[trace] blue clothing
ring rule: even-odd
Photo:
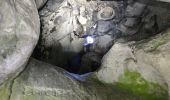
[[[75,79],[79,81],[85,82],[87,77],[91,74],[93,73],[89,73],[83,74],[81,75],[72,73],[65,71],[64,74],[69,77]]]

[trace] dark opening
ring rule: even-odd
[[[33,57],[35,57],[35,58],[43,61],[57,66],[58,67],[60,67],[68,71],[69,72],[77,74],[83,74],[96,71],[100,67],[101,63],[101,60],[104,54],[101,54],[96,52],[90,51],[84,51],[84,50],[78,53],[72,52],[67,52],[62,50],[62,47],[56,47],[58,48],[53,47],[47,49],[42,52],[41,48],[43,47],[38,47],[41,45],[37,46],[35,50],[34,49]],[[46,56],[45,52],[49,52],[50,56],[49,54],[47,58],[47,55]],[[55,52],[56,52],[56,54],[52,54]],[[55,48],[55,50],[53,49]],[[55,55],[57,56],[54,56]]]

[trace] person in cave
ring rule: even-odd
[[[126,36],[132,39],[136,35],[140,36],[137,34],[144,25],[145,28],[145,24],[147,25],[147,29],[144,30],[149,30],[154,31],[149,34],[155,33],[157,24],[156,25],[156,20],[154,15],[149,15],[153,20],[151,20],[151,23],[149,23],[141,22],[146,19],[144,18],[146,17],[148,18],[148,12],[147,5],[145,4],[139,3],[134,0],[130,0],[126,1],[122,0],[123,1],[118,1],[119,3],[118,7],[113,7],[107,6],[100,10],[97,15],[97,19],[98,19],[95,25],[85,34],[83,38],[86,38],[87,42],[86,40],[84,47],[85,47],[85,52],[81,59],[81,67],[79,71],[81,73],[94,71],[95,70],[98,68],[96,67],[93,69],[94,66],[92,65],[100,66],[101,60],[104,54],[109,50],[116,40],[120,38],[121,37],[126,37]],[[145,34],[142,35],[145,36]],[[88,67],[88,68],[85,67],[89,66]],[[90,65],[89,63],[90,61]]]
[[[73,55],[71,59],[69,59],[68,64],[68,71],[75,73],[83,74],[84,73],[96,71],[99,67],[101,62],[102,57],[103,57],[115,42],[118,38],[123,37],[127,37],[125,36],[132,37],[137,33],[143,24],[142,20],[143,20],[146,15],[147,10],[147,6],[144,4],[139,3],[134,0],[117,0],[117,6],[107,5],[99,10],[96,15],[92,16],[97,18],[92,18],[93,22],[96,23],[92,27],[83,34],[79,34],[82,32],[77,31],[77,30],[73,31],[74,34],[80,38],[86,38],[87,41],[83,44],[81,45],[84,45],[84,51],[80,52],[77,54]],[[149,25],[148,29],[153,29],[152,27],[153,25]],[[76,21],[79,25],[78,21],[77,17],[74,17],[77,19]],[[79,28],[84,28],[82,27],[78,27],[78,29],[79,31],[80,29]],[[93,20],[93,19],[95,19],[97,20]]]

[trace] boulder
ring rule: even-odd
[[[12,77],[14,77],[23,70],[28,60],[31,55],[34,48],[38,40],[39,36],[39,32],[40,25],[38,13],[35,2],[34,0],[1,0],[0,3],[0,84],[1,84],[6,80]]]
[[[148,100],[155,100],[156,98],[162,100],[167,100],[168,98],[168,88],[170,85],[169,75],[170,71],[170,64],[168,63],[170,58],[169,37],[170,39],[170,29],[169,29],[154,37],[137,42],[125,43],[116,43],[103,58],[102,63],[101,69],[96,73],[97,78],[101,81],[105,83],[118,85],[118,87],[125,89],[134,93],[138,95],[144,95],[142,96],[150,99]],[[170,90],[169,88],[169,92],[170,94]]]
[[[168,30],[164,31],[160,34],[155,37],[154,37],[150,39],[138,42],[133,45],[134,48],[135,46],[136,55],[138,58],[139,59],[145,61],[143,62],[151,65],[161,73],[161,74],[164,78],[168,84],[169,88],[169,96],[170,94],[170,78],[169,80],[170,74],[170,65],[169,61],[170,57],[170,46],[169,48],[170,42],[170,29],[166,29]]]
[[[50,65],[46,63],[41,62],[32,58],[31,58],[26,68],[23,73],[20,74],[17,78],[12,81],[10,81],[2,86],[0,89],[0,92],[1,100],[137,100],[141,97],[138,97],[128,92],[115,87],[114,85],[104,84],[99,81],[91,77],[91,76],[93,76],[91,73],[90,78],[85,81],[79,81],[79,79],[78,78],[83,77],[88,75],[81,75],[81,76],[74,74],[70,74],[62,69],[58,67]],[[71,75],[73,75],[77,78],[73,78],[73,76]]]

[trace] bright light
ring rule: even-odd
[[[87,43],[87,44],[91,44],[95,42],[94,41],[93,37],[89,36],[88,35],[86,39]]]

